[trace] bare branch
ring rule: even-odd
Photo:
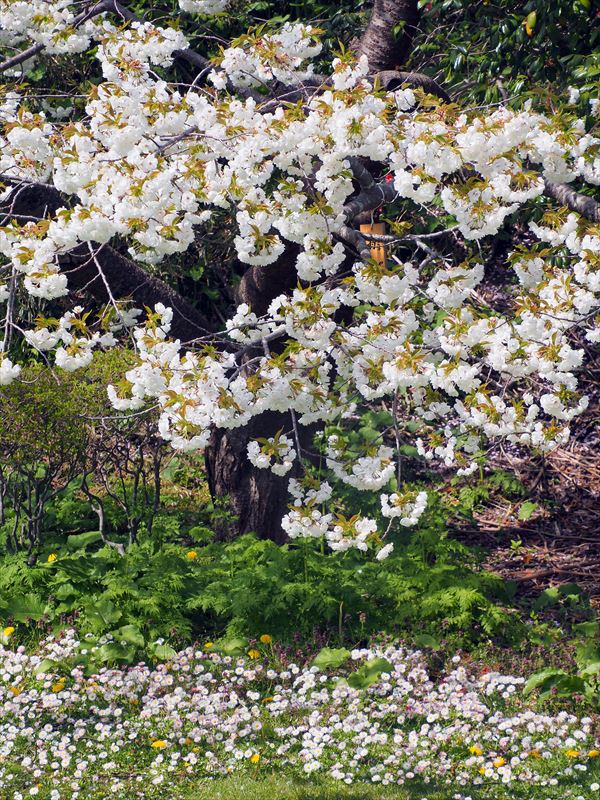
[[[580,193],[575,190],[567,184],[555,184],[544,179],[544,193],[548,196],[556,200],[563,206],[565,206],[594,222],[600,222],[600,203],[593,198]]]
[[[390,92],[400,88],[405,85],[411,88],[421,88],[427,93],[437,96],[447,102],[451,101],[450,96],[439,83],[429,76],[422,73],[391,70],[384,70],[376,73],[374,77],[384,89]]]

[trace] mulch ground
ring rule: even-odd
[[[570,441],[543,458],[536,460],[500,449],[493,457],[493,466],[514,472],[527,489],[528,499],[539,506],[525,522],[517,517],[523,502],[512,502],[502,497],[493,498],[482,510],[474,514],[475,523],[456,525],[453,534],[465,542],[482,546],[488,551],[485,567],[518,584],[518,595],[538,595],[547,588],[574,582],[588,594],[594,607],[600,606],[600,357],[596,357],[582,377],[582,388],[590,397],[589,407],[573,426]],[[522,543],[511,547],[511,541]]]

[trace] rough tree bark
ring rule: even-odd
[[[370,69],[374,72],[385,70],[392,70],[401,66],[406,60],[409,55],[419,16],[417,0],[375,0],[370,20],[357,48],[358,55],[367,55]]]

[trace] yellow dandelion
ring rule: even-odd
[[[184,741],[185,746],[186,745],[190,745],[193,744],[193,740],[189,737],[186,737]]]
[[[189,560],[194,560],[198,557],[198,553],[194,550],[189,550],[185,557]]]
[[[506,764],[506,760],[502,757],[497,757],[493,762],[494,767],[499,768],[505,765]]]
[[[167,747],[167,742],[164,740],[159,739],[154,741],[151,744],[152,747],[158,749],[163,749]]]
[[[3,629],[3,634],[7,637],[11,636],[14,633],[15,629],[13,626],[8,626]]]
[[[257,649],[252,649],[248,651],[248,656],[252,659],[256,659],[260,657],[260,653]]]
[[[485,775],[486,771],[485,767],[480,767],[479,769],[479,773],[483,775],[484,773]]]
[[[539,759],[541,758],[541,754],[539,750],[533,749],[528,754],[530,758]]]
[[[10,689],[11,692],[15,697],[20,695],[22,693],[22,689],[16,686],[11,686]]]
[[[482,748],[478,745],[474,745],[469,748],[469,752],[474,755],[479,756],[481,756],[483,752]]]
[[[600,756],[600,750],[595,749],[591,749],[587,754],[589,758],[595,758],[599,756]]]
[[[566,753],[567,757],[572,758],[577,758],[580,754],[579,750],[570,749],[566,751]]]
[[[209,641],[205,643],[204,648],[205,650],[209,650],[213,648],[214,647],[214,643],[211,641]]]
[[[273,702],[274,698],[272,696],[268,696],[264,698],[263,697],[262,703],[266,704],[267,703]]]
[[[272,641],[272,637],[268,634],[264,634],[260,636],[260,640],[263,644],[267,645],[271,643]]]
[[[53,684],[52,686],[52,690],[54,693],[58,693],[62,691],[63,690],[65,685],[64,680],[63,681],[59,681]]]
[[[251,763],[256,764],[258,764],[260,760],[260,755],[256,753],[255,753],[251,755],[250,759]]]
[[[54,553],[50,553],[47,559],[48,564],[49,563],[52,563],[57,560],[57,555]]]

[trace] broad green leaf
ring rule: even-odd
[[[586,678],[591,677],[596,675],[600,675],[600,659],[599,661],[591,662],[586,665],[579,673],[582,678]]]
[[[375,658],[370,660],[354,673],[348,677],[348,684],[353,688],[360,689],[364,689],[378,682],[382,673],[386,672],[391,673],[394,668],[390,662],[382,658]]]
[[[581,635],[585,637],[589,638],[597,636],[600,631],[600,623],[596,621],[589,621],[587,622],[579,623],[573,626],[574,630]]]
[[[59,666],[60,666],[58,662],[50,659],[44,659],[35,667],[34,672],[35,674],[46,673],[52,673],[56,672]]]
[[[28,594],[15,597],[10,600],[7,605],[7,615],[19,622],[26,622],[29,620],[39,621],[45,613],[45,605],[39,597],[33,594]]]
[[[74,597],[79,594],[78,590],[74,587],[72,583],[67,582],[60,585],[54,594],[57,600],[65,600],[68,598]]]
[[[113,635],[116,641],[121,642],[125,642],[140,648],[144,647],[145,643],[144,637],[137,626],[130,624],[122,627],[112,632]]]
[[[217,644],[218,649],[226,655],[233,656],[238,656],[244,654],[248,645],[247,640],[242,637],[232,637],[234,638],[219,641]]]
[[[317,654],[312,664],[322,670],[330,668],[335,669],[345,662],[350,657],[350,651],[345,648],[332,649],[325,647]]]
[[[112,642],[101,646],[98,652],[97,657],[99,661],[104,663],[109,662],[123,662],[130,663],[134,660],[136,653],[135,647],[128,645],[122,645],[116,642]]]
[[[524,686],[523,691],[524,695],[526,696],[536,689],[541,689],[543,690],[557,683],[560,678],[569,676],[562,670],[554,669],[546,669],[531,676]]]
[[[119,609],[109,600],[105,598],[101,598],[96,602],[88,605],[85,609],[85,619],[97,630],[101,632],[112,626],[115,623],[119,621],[122,615]]]
[[[98,531],[90,531],[79,534],[67,536],[66,547],[70,552],[85,548],[90,545],[102,541],[102,534]]]
[[[152,653],[156,659],[161,660],[167,661],[173,659],[177,654],[176,650],[168,644],[162,644],[160,645],[154,645],[152,649]]]
[[[423,647],[431,649],[435,651],[440,649],[441,646],[437,640],[432,636],[428,634],[421,634],[416,636],[414,640],[416,645],[419,647]]]

